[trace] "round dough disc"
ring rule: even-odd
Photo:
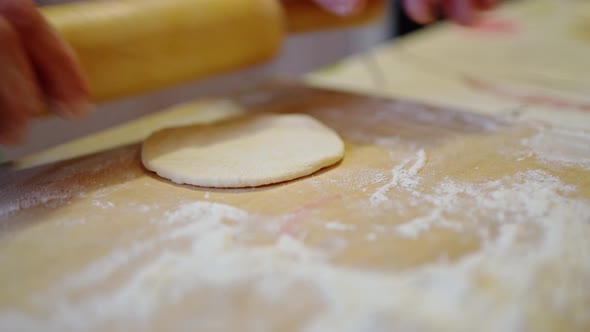
[[[301,114],[267,114],[263,115],[250,116],[211,125],[199,125],[167,129],[155,133],[144,142],[142,149],[142,160],[145,167],[163,177],[178,183],[209,187],[253,187],[290,180],[312,174],[318,170],[336,163],[342,159],[344,154],[344,144],[335,132],[310,116]]]

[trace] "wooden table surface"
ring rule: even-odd
[[[444,26],[378,49],[372,58],[358,57],[305,78],[311,84],[364,92],[357,95],[282,83],[272,84],[222,99],[204,100],[172,109],[76,142],[72,142],[19,161],[18,166],[36,166],[23,170],[0,169],[0,331],[41,330],[127,331],[131,330],[280,331],[588,331],[590,326],[590,140],[588,111],[585,107],[589,81],[583,70],[590,41],[577,25],[568,42],[546,32],[546,43],[563,49],[567,60],[546,67],[544,61],[557,60],[533,47],[532,61],[505,61],[523,70],[503,70],[484,48],[489,44],[511,44],[489,48],[528,59],[518,48],[528,43],[540,47],[531,35],[535,24],[552,24],[549,3],[530,2],[504,8],[477,31]],[[245,112],[307,112],[337,131],[346,142],[346,157],[340,164],[300,180],[255,189],[219,190],[176,185],[147,171],[140,165],[138,144],[147,134],[164,126],[220,121]],[[367,61],[377,60],[387,74],[387,83],[376,86],[367,72]],[[434,60],[441,57],[463,75],[453,76],[423,64]],[[459,45],[480,41],[472,51]],[[459,58],[471,51],[469,64]],[[547,71],[535,71],[535,60]],[[552,78],[537,80],[539,72]],[[515,38],[515,30],[526,35]],[[546,46],[544,52],[557,52]]]
[[[407,98],[468,111],[505,117],[515,120],[538,120],[573,128],[590,129],[589,115],[590,111],[590,2],[583,0],[564,1],[542,0],[516,1],[484,17],[474,27],[466,28],[448,23],[438,25],[381,46],[364,56],[355,56],[325,69],[309,74],[306,78],[310,84],[391,97]],[[378,80],[371,74],[373,66],[380,69]]]

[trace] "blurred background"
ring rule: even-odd
[[[387,14],[382,20],[366,26],[350,29],[327,31],[290,37],[286,44],[280,57],[265,65],[162,91],[119,101],[98,107],[92,116],[72,123],[56,118],[37,120],[31,126],[29,139],[26,144],[12,148],[1,148],[0,153],[2,159],[14,159],[72,139],[93,133],[161,109],[172,104],[196,98],[204,95],[219,94],[267,77],[278,76],[295,77],[333,63],[350,55],[363,52],[386,40],[412,32],[420,27],[409,20],[400,8],[401,1],[390,1]],[[73,0],[36,0],[37,4],[43,6],[69,2]]]

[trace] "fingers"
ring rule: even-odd
[[[476,7],[473,0],[450,0],[445,3],[445,13],[455,21],[460,24],[465,25],[469,25],[475,20],[476,16]]]
[[[433,22],[437,17],[441,9],[450,18],[460,24],[467,25],[472,23],[477,17],[478,11],[490,9],[496,5],[497,0],[404,0],[404,8],[409,17],[421,24],[425,24]]]
[[[334,14],[342,16],[351,15],[360,12],[365,6],[367,0],[312,0],[316,3],[325,9]]]
[[[67,117],[77,117],[85,114],[89,110],[88,95],[88,89],[83,76],[81,67],[71,49],[56,33],[36,9],[30,0],[3,0],[0,6],[0,13],[10,21],[20,35],[23,47],[31,62],[39,84],[50,108]]]
[[[78,117],[84,115],[89,111],[90,107],[88,95],[88,90],[82,72],[81,67],[77,61],[73,52],[67,44],[61,40],[53,30],[43,21],[41,21],[42,26],[36,31],[40,31],[35,34],[24,43],[27,50],[34,64],[38,78],[49,104],[50,108],[55,111],[66,117]]]
[[[404,0],[403,4],[406,11],[407,15],[415,21],[420,24],[425,24],[433,22],[436,19],[435,12],[436,7],[434,1],[426,0]]]
[[[0,16],[0,144],[10,145],[19,143],[24,139],[26,124],[35,110],[40,106],[40,93],[36,84],[36,79],[32,68],[17,32],[9,22]]]
[[[491,9],[496,6],[496,4],[499,2],[496,0],[476,0],[475,3],[476,7],[481,10],[487,10]]]

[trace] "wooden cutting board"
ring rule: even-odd
[[[306,75],[306,80],[311,84],[398,98],[408,98],[453,108],[462,108],[483,114],[514,115],[524,120],[538,120],[568,127],[590,130],[590,70],[590,1],[573,1],[563,2],[547,0],[530,1],[506,1],[497,9],[483,15],[476,24],[466,27],[449,22],[438,24],[383,44],[364,55],[356,55],[324,70],[316,71]],[[379,68],[381,76],[378,83],[368,67],[368,61]]]
[[[520,123],[405,101],[374,98],[286,84],[273,84],[216,101],[201,102],[190,111],[193,121],[212,121],[243,112],[301,112],[310,114],[336,130],[346,141],[346,158],[339,164],[299,180],[260,188],[225,190],[176,185],[143,169],[137,143],[78,158],[19,171],[3,169],[0,180],[0,330],[160,331],[164,330],[243,331],[279,330],[284,331],[475,331],[587,331],[590,327],[590,178],[590,135],[586,132],[568,130],[538,123]],[[131,127],[136,141],[146,135],[150,125]]]

